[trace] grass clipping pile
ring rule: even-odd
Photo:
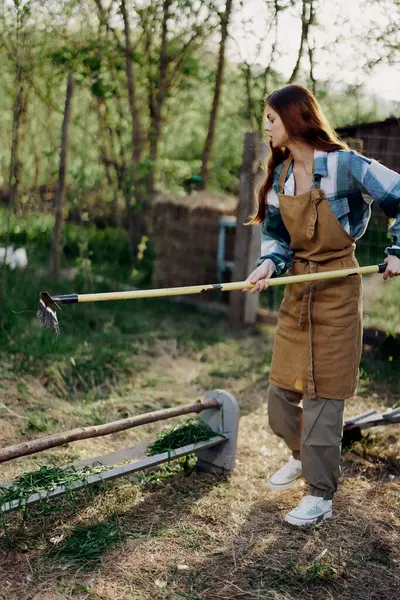
[[[105,550],[112,548],[119,547],[131,534],[125,530],[122,525],[118,522],[117,515],[111,515],[104,521],[99,523],[83,526],[73,527],[69,535],[63,543],[49,552],[49,557],[57,560],[60,562],[71,563],[89,568],[94,563],[101,562]]]
[[[69,563],[79,566],[84,569],[90,569],[92,565],[102,561],[103,555],[107,549],[119,547],[126,539],[135,535],[135,531],[131,531],[121,524],[117,513],[111,513],[102,522],[70,527],[63,525],[65,530],[60,538],[50,540],[55,546],[45,553],[47,557],[60,563]],[[67,490],[71,484],[77,481],[84,481],[88,476],[100,473],[110,467],[100,465],[96,467],[86,467],[79,469],[72,467],[64,469],[54,466],[41,465],[38,470],[21,474],[11,486],[0,491],[0,506],[13,501],[19,501],[19,507],[23,509],[25,526],[29,527],[29,521],[26,520],[28,507],[26,501],[32,494],[49,492],[60,486],[64,486]],[[147,447],[147,454],[151,456],[164,453],[171,454],[172,450],[213,438],[217,434],[206,424],[196,418],[191,418],[186,421],[158,434],[157,440]],[[189,455],[178,460],[178,470],[184,471],[193,467],[197,459],[194,455]],[[7,525],[2,513],[1,518],[5,533],[5,540],[10,550],[13,546],[13,538],[7,530]],[[151,474],[148,481],[161,480],[178,472],[167,469],[165,474]]]
[[[0,507],[8,503],[18,501],[20,507],[27,507],[26,502],[33,494],[46,494],[61,486],[68,490],[72,484],[79,481],[85,482],[89,476],[100,474],[111,467],[100,464],[94,467],[85,466],[79,469],[73,466],[65,468],[54,466],[40,465],[37,471],[22,473],[11,485],[0,490]],[[191,418],[186,421],[158,434],[157,439],[147,447],[147,455],[152,456],[168,452],[170,459],[173,450],[192,444],[207,440],[217,435],[208,425],[197,418]],[[188,457],[184,457],[183,465],[188,466]]]
[[[191,444],[195,444],[209,439],[217,435],[211,428],[211,427],[199,419],[191,418],[186,421],[183,425],[178,425],[160,433],[155,442],[148,446],[148,455],[155,455],[167,452],[170,454],[172,450],[184,447]]]
[[[61,486],[65,487],[68,490],[72,483],[79,481],[85,481],[89,476],[98,474],[109,467],[100,465],[92,468],[87,466],[77,470],[74,466],[65,469],[55,466],[40,465],[37,471],[22,473],[15,481],[12,485],[0,491],[0,506],[10,502],[18,501],[20,506],[24,506],[27,499],[34,494],[41,494],[48,493]]]

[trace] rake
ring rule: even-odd
[[[59,326],[56,311],[61,309],[59,304],[72,304],[90,302],[136,299],[198,294],[216,291],[234,291],[251,289],[255,285],[247,281],[228,283],[157,289],[87,294],[70,294],[58,296],[52,296],[46,291],[40,293],[37,315],[42,326],[54,332],[59,335]],[[269,282],[269,287],[297,283],[318,281],[360,274],[384,273],[387,264],[383,264],[328,271],[310,274],[272,278]]]

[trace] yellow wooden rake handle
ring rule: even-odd
[[[114,292],[87,294],[72,294],[64,296],[56,296],[50,297],[53,302],[67,304],[101,301],[120,300],[161,297],[184,295],[197,294],[215,291],[230,291],[250,289],[255,285],[245,281],[219,284],[214,284],[158,289]],[[357,274],[361,274],[383,273],[387,264],[385,264],[329,271],[325,271],[313,274],[275,278],[269,279],[269,287],[296,283],[317,281],[347,276]]]

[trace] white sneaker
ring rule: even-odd
[[[291,457],[285,466],[283,467],[269,478],[268,483],[268,487],[275,490],[282,490],[290,488],[294,486],[296,481],[302,474],[302,470],[301,461]]]
[[[285,521],[293,525],[301,526],[314,524],[332,517],[332,500],[324,500],[323,498],[314,496],[305,496],[298,506],[287,514],[285,517]]]

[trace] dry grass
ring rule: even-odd
[[[241,406],[240,435],[236,470],[230,479],[194,472],[188,476],[179,473],[165,480],[119,480],[114,484],[76,495],[75,506],[65,500],[31,510],[24,524],[18,514],[8,516],[12,548],[7,550],[3,534],[0,569],[0,600],[223,600],[227,599],[314,600],[340,599],[393,600],[400,596],[400,493],[399,474],[400,428],[376,429],[366,442],[356,444],[343,458],[343,481],[334,503],[334,518],[320,526],[301,531],[283,523],[283,515],[299,501],[305,489],[301,487],[278,494],[267,490],[266,475],[281,465],[289,453],[269,429],[264,401],[271,342],[270,329],[261,328],[256,336],[234,339],[181,355],[173,340],[165,340],[143,350],[143,368],[123,397],[112,393],[108,399],[86,404],[70,404],[30,377],[19,383],[2,379],[2,410],[1,431],[5,444],[26,438],[20,433],[33,408],[47,407],[48,431],[130,414],[201,397],[205,390],[223,386],[237,396]],[[112,513],[118,514],[118,524],[131,536],[119,547],[106,550],[102,562],[87,569],[59,562],[48,553],[68,537],[71,527],[102,523]],[[160,423],[116,435],[81,442],[43,454],[42,462],[63,464],[150,439],[166,424]],[[373,388],[384,390],[374,399],[367,388],[346,409],[348,416],[370,408],[384,408],[399,398],[387,384]],[[35,466],[37,455],[1,465],[0,472],[3,481]],[[44,435],[33,431],[32,436]]]

